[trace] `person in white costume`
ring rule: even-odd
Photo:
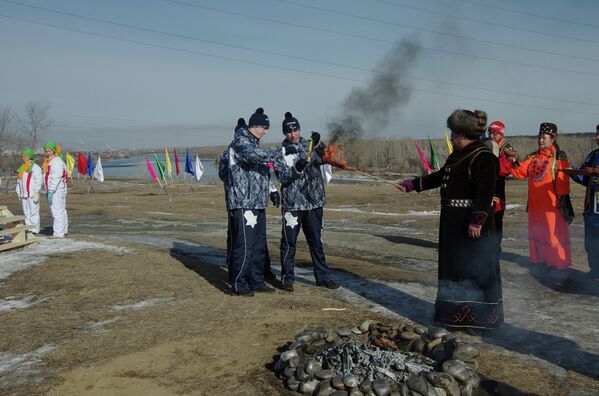
[[[30,149],[26,147],[20,154],[23,160],[23,164],[18,169],[18,178],[16,188],[16,193],[21,201],[26,225],[31,226],[30,231],[36,234],[40,232],[40,213],[39,194],[42,187],[42,168],[34,162],[35,153]]]
[[[60,147],[50,141],[43,146],[47,157],[42,168],[44,172],[44,179],[48,202],[50,206],[53,219],[53,236],[50,238],[63,238],[68,232],[68,217],[66,207],[67,187],[68,179],[67,168],[65,163],[60,156]]]

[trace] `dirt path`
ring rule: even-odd
[[[96,187],[97,195],[77,194],[77,186],[69,196],[70,233],[68,250],[47,239],[34,249],[35,257],[48,257],[35,265],[34,261],[0,280],[0,394],[22,395],[41,394],[62,395],[289,394],[268,368],[277,349],[306,327],[355,323],[367,318],[390,320],[402,317],[431,326],[436,277],[437,195],[401,195],[388,186],[329,185],[324,240],[329,262],[343,288],[335,291],[314,287],[305,243],[300,243],[297,291],[244,298],[223,295],[227,280],[224,259],[226,223],[221,186],[202,186],[188,197],[173,191],[170,198],[149,194],[149,187],[140,181],[112,182]],[[569,294],[549,290],[530,274],[526,265],[527,254],[525,200],[526,187],[521,183],[508,183],[508,195],[514,207],[507,216],[502,267],[507,324],[497,334],[481,337],[461,336],[481,344],[483,355],[479,371],[485,379],[480,394],[537,394],[590,395],[599,393],[598,286],[579,277],[586,268],[579,217],[571,229],[575,255],[575,281]],[[268,228],[271,256],[276,264],[280,214],[273,208],[269,212]],[[17,201],[12,195],[0,194],[0,200],[18,213]],[[28,262],[27,250],[21,250],[15,261]],[[575,205],[580,206],[582,191],[574,190]]]

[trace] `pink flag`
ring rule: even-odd
[[[414,141],[414,143],[417,149],[424,167],[428,174],[431,174],[433,171],[425,156],[420,147],[417,141]]]
[[[154,169],[152,165],[146,157],[146,163],[147,167],[152,179],[152,181],[158,181],[158,179]]]

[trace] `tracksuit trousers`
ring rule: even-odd
[[[314,269],[314,273],[317,284],[324,283],[330,280],[330,270],[326,262],[325,256],[321,240],[323,216],[323,207],[305,211],[283,211],[282,228],[282,235],[280,249],[282,272],[282,278],[281,280],[284,285],[292,285],[294,281],[294,260],[298,235],[302,228],[308,244]]]
[[[266,217],[264,209],[234,209],[229,211],[229,229],[230,243],[228,255],[228,261],[229,279],[232,291],[239,293],[247,293],[253,290],[264,287],[264,280],[263,271],[265,259],[266,231]]]

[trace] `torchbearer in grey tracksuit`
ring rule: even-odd
[[[224,182],[225,194],[227,194],[228,189],[226,181],[229,177],[229,148],[228,148],[222,152],[219,158],[219,178]],[[276,275],[272,271],[271,266],[271,262],[267,244],[265,239],[265,260],[263,270],[264,279],[276,279]],[[273,183],[269,180],[269,197],[274,207],[280,207],[280,195]],[[230,268],[231,235],[230,224],[231,222],[229,221],[227,233],[227,267]],[[233,132],[242,127],[247,129],[247,125],[244,118],[239,118]]]
[[[313,264],[316,284],[334,290],[340,286],[331,279],[331,271],[327,265],[321,239],[323,212],[323,208],[326,203],[323,178],[320,167],[325,164],[321,160],[324,152],[324,144],[319,144],[320,136],[317,132],[312,132],[312,141],[315,148],[312,159],[309,163],[304,157],[307,153],[305,139],[301,137],[300,125],[297,119],[288,111],[281,126],[286,137],[282,144],[287,153],[275,166],[275,171],[281,183],[282,207],[283,214],[282,225],[282,235],[280,248],[282,272],[282,288],[287,291],[293,291],[294,275],[294,260],[298,235],[302,227],[308,244]],[[289,153],[288,147],[298,147],[298,153]]]
[[[254,292],[274,292],[274,290],[265,285],[263,271],[266,236],[265,213],[269,198],[269,168],[267,163],[281,161],[286,149],[274,148],[259,148],[259,140],[267,133],[270,123],[262,108],[258,108],[248,121],[249,127],[241,126],[235,131],[235,136],[228,149],[228,175],[224,179],[226,200],[229,217],[230,250],[228,255],[229,277],[231,288],[230,292],[235,295],[252,296]],[[287,154],[296,153],[297,149],[293,147],[286,150]]]

